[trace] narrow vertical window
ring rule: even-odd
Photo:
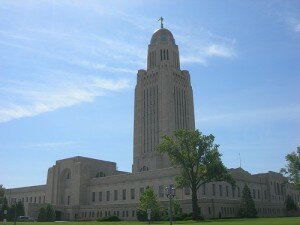
[[[161,185],[159,187],[159,197],[164,197],[164,187],[165,186]]]
[[[135,199],[135,189],[131,189],[131,199]]]
[[[166,50],[167,52],[167,60],[169,60],[168,49]]]
[[[161,60],[161,62],[163,58],[162,57],[162,50],[160,50],[160,54],[161,58],[160,56]]]
[[[95,192],[92,192],[92,202],[95,202]]]
[[[114,201],[118,200],[118,190],[114,190]]]
[[[110,191],[107,191],[106,194],[106,201],[110,201]]]
[[[98,201],[102,201],[102,192],[99,192],[98,195]]]
[[[122,194],[122,199],[125,200],[126,200],[126,189],[123,189]]]

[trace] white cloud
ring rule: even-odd
[[[229,47],[225,45],[211,44],[211,45],[205,48],[204,49],[204,53],[209,56],[214,56],[219,57],[230,58],[235,56],[236,54],[231,46],[229,46]]]
[[[204,66],[208,66],[210,61],[214,58],[222,58],[226,59],[233,58],[237,56],[236,49],[235,45],[236,41],[234,38],[228,38],[213,34],[212,32],[206,29],[200,27],[196,29],[194,25],[192,29],[188,26],[183,26],[185,29],[175,27],[175,34],[176,42],[180,45],[181,55],[181,63],[196,63],[200,64]]]
[[[299,20],[294,17],[288,17],[286,20],[288,24],[294,32],[299,33],[300,33],[300,20]]]
[[[10,81],[4,81],[0,82],[0,94],[1,98],[0,109],[0,123],[6,122],[15,119],[34,116],[39,114],[56,110],[61,108],[68,107],[85,102],[90,102],[94,101],[96,97],[102,96],[110,92],[122,91],[130,87],[129,80],[123,79],[114,80],[110,79],[104,79],[94,76],[81,76],[66,74],[64,74],[64,79],[61,74],[57,74],[60,79],[53,79],[49,80],[43,79],[41,81],[29,83],[30,82]]]

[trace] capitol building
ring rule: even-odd
[[[175,177],[179,174],[179,170],[171,166],[170,161],[167,155],[162,155],[156,151],[156,145],[161,142],[163,135],[171,135],[176,129],[195,129],[195,124],[193,98],[193,93],[189,71],[181,70],[179,50],[172,33],[162,26],[154,32],[148,46],[147,69],[138,70],[134,104],[134,139],[132,172],[119,171],[115,162],[77,156],[70,158],[58,160],[48,171],[46,184],[35,186],[7,189],[5,194],[10,205],[19,200],[24,203],[26,215],[37,218],[39,209],[46,204],[51,204],[55,210],[57,220],[95,220],[102,217],[116,215],[122,220],[137,220],[137,209],[141,193],[148,187],[152,187],[162,206],[167,208],[168,200],[165,194],[165,186],[175,184]],[[300,191],[293,188],[280,173],[270,172],[255,174],[251,174],[241,168],[229,169],[230,173],[236,181],[237,186],[234,190],[231,185],[225,182],[213,182],[203,185],[198,191],[198,202],[203,218],[236,217],[239,209],[244,185],[247,184],[250,189],[259,217],[285,216],[285,207],[284,202],[289,194],[296,203],[300,204]],[[184,212],[192,212],[191,192],[189,188],[176,189],[176,197]]]

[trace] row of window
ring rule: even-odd
[[[186,98],[186,93],[184,89],[174,86],[173,94],[175,117],[175,128],[178,129],[183,129],[188,127],[188,122],[189,124],[188,117],[188,110]]]
[[[154,67],[158,64],[155,63],[157,62],[156,57],[156,51],[151,51],[153,52],[149,52],[148,59],[149,64],[150,68]],[[167,49],[160,49],[160,60],[162,61],[171,59],[169,57],[169,50]],[[177,67],[178,67],[179,63],[178,53],[173,52],[173,65]]]
[[[260,214],[278,214],[285,213],[285,209],[273,208],[257,208],[257,212]]]
[[[128,216],[135,217],[136,215],[136,211],[132,210],[133,211],[123,210],[119,211],[117,210],[114,210],[110,211],[85,211],[81,212],[81,218],[84,219],[93,219],[105,217],[113,215],[120,217],[126,218],[130,217]],[[257,208],[258,213],[261,214],[279,214],[284,213],[284,209],[274,208]],[[234,215],[235,213],[235,208],[233,207],[221,207],[220,210],[221,215]],[[210,216],[212,212],[211,207],[207,207],[207,211]],[[200,214],[205,213],[202,211],[202,207],[199,207]],[[168,214],[167,212],[166,210],[166,214]]]
[[[274,191],[276,195],[282,195],[283,197],[284,193],[284,185],[282,184],[277,183],[279,182],[273,182],[275,183],[271,182],[271,186],[275,187],[274,188]]]
[[[241,188],[239,187],[238,186],[235,190],[233,187],[226,185],[225,186],[225,194],[224,191],[224,186],[221,184],[219,184],[218,187],[218,194],[221,198],[222,197],[224,196],[229,197],[230,190],[231,188],[231,197],[234,198],[235,198],[236,192],[237,189],[237,197],[240,198],[241,196]],[[261,191],[258,189],[252,189],[252,195],[253,199],[261,199]],[[217,191],[216,184],[212,183],[214,184],[211,184],[212,195],[215,196],[217,195]],[[202,195],[206,195],[206,186],[209,184],[206,184],[202,185]],[[184,190],[185,195],[190,195],[190,188],[188,187],[187,186]],[[266,201],[267,197],[267,192],[268,191],[264,190],[264,198]],[[201,189],[200,190],[201,192]]]
[[[115,210],[113,211],[85,211],[81,212],[81,218],[84,219],[95,219],[109,216],[114,215],[119,217],[128,218],[129,216],[134,217],[136,216],[136,213],[133,209],[131,212],[127,210],[117,211],[119,210]]]
[[[36,196],[32,197],[23,197],[19,199],[22,203],[45,203],[45,196]],[[11,198],[11,204],[14,204],[17,200],[17,198]]]
[[[103,201],[104,197],[106,201],[111,201],[111,192],[109,191],[103,192],[101,191],[97,193],[96,192],[92,192],[92,202],[96,202],[96,198],[99,202]],[[114,190],[113,192],[113,196],[112,196],[114,201],[120,200],[119,199],[119,195],[118,190]],[[127,190],[123,188],[121,198],[122,200],[126,200],[127,198]],[[130,199],[133,200],[135,199],[135,189],[133,188],[131,189],[130,190]],[[142,188],[141,187],[140,192],[144,192],[144,188]],[[105,192],[105,196],[102,195],[104,195]]]
[[[142,143],[142,151],[145,152],[151,152],[159,142],[159,135],[158,128],[159,130],[158,105],[158,85],[144,89],[143,94],[143,122],[142,131],[144,135],[143,134]]]

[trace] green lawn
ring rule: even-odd
[[[246,219],[237,219],[211,220],[207,220],[202,222],[186,221],[182,221],[174,222],[174,225],[186,225],[184,224],[191,225],[203,224],[206,225],[300,225],[300,217],[286,217],[282,218],[268,218]],[[36,222],[32,223],[26,222],[17,222],[17,225],[27,225],[31,224],[38,225],[60,225],[58,224],[67,225],[90,225],[88,224],[97,225],[95,224],[102,225],[146,225],[149,223],[143,222],[139,222],[131,221],[129,222],[123,221],[119,222],[54,222],[56,223],[50,222]],[[154,222],[153,225],[167,225],[170,223],[166,222]],[[14,225],[12,224],[14,223],[10,222],[6,224],[9,225]]]

